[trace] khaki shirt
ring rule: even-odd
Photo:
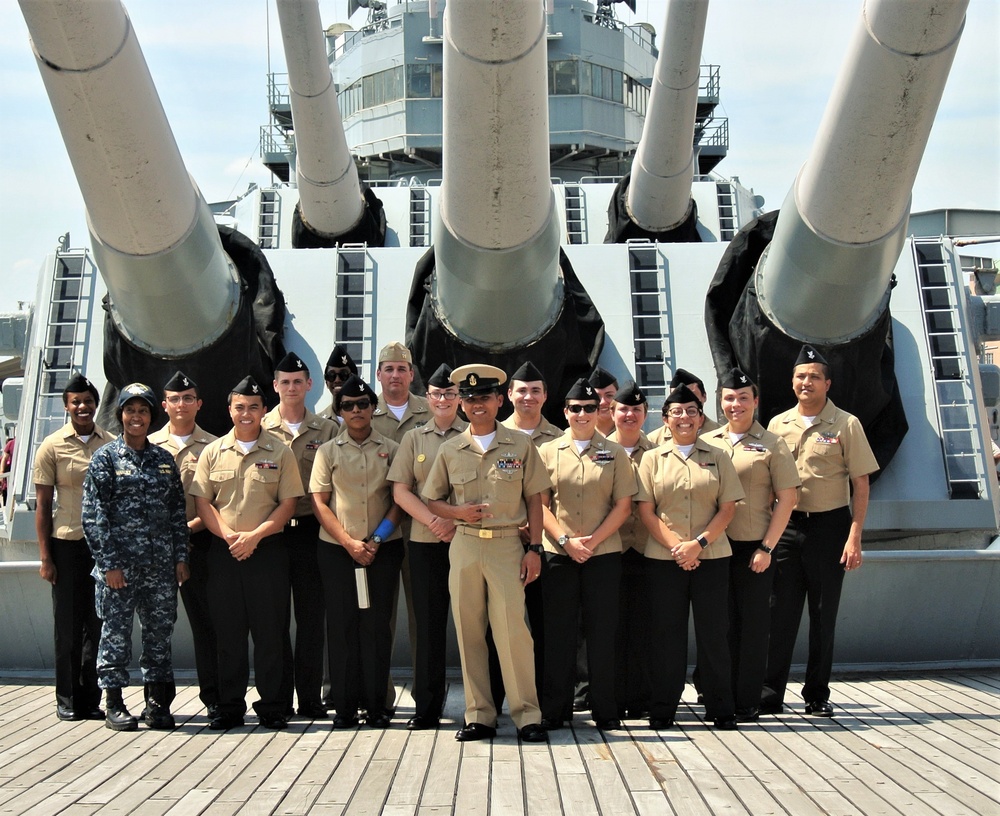
[[[280,416],[279,407],[275,407],[262,419],[262,428],[280,439],[293,452],[299,467],[301,480],[304,487],[308,485],[314,460],[319,447],[336,436],[340,429],[337,423],[319,416],[307,410],[296,435]],[[298,501],[293,516],[313,516],[312,505],[309,495],[305,495]]]
[[[838,408],[828,399],[813,425],[807,429],[796,406],[774,417],[767,428],[785,442],[795,460],[802,484],[796,509],[807,512],[823,512],[847,506],[850,501],[850,480],[876,472],[879,467],[860,422],[856,417]]]
[[[514,421],[514,414],[501,423],[504,427],[514,430],[527,436],[538,447],[562,436],[563,431],[542,416],[538,425],[529,433],[525,433],[516,428]]]
[[[329,507],[349,535],[356,539],[364,539],[371,535],[393,506],[392,485],[387,476],[399,446],[373,429],[367,439],[360,443],[355,442],[345,428],[337,437],[321,446],[317,453],[309,484],[309,493],[330,493]],[[334,538],[321,525],[320,538],[324,541],[337,544]],[[398,526],[386,540],[396,540],[402,537]]]
[[[728,425],[704,435],[705,440],[717,446],[731,457],[747,497],[737,503],[736,512],[726,531],[728,537],[737,541],[755,541],[762,540],[770,523],[776,493],[787,488],[798,487],[801,483],[794,461],[785,443],[755,420],[746,435],[733,446],[729,433]]]
[[[609,441],[597,431],[581,455],[568,429],[561,437],[542,446],[539,453],[548,472],[552,487],[550,509],[562,529],[571,537],[590,535],[604,521],[616,502],[625,497],[634,496],[637,491],[636,477],[627,453],[620,445]],[[617,529],[592,551],[594,556],[622,551],[622,542]],[[544,547],[547,552],[564,555],[564,551],[546,531],[544,535]]]
[[[178,448],[169,433],[168,425],[148,436],[148,441],[165,449],[172,454],[179,471],[185,496],[185,506],[186,518],[189,522],[197,516],[194,497],[189,493],[194,478],[198,460],[208,444],[217,439],[215,435],[208,433],[195,424],[194,430],[182,447]]]
[[[442,433],[432,419],[424,425],[407,432],[403,437],[388,476],[390,481],[406,484],[425,504],[427,500],[420,494],[441,445],[446,441],[460,434],[469,425],[456,416],[452,424]],[[410,539],[420,542],[434,543],[440,540],[424,525],[413,518]]]
[[[639,516],[637,504],[633,501],[632,513],[619,530],[623,551],[634,549],[641,553],[645,552],[646,541],[649,534]],[[631,453],[627,452],[638,482],[638,471],[639,465],[645,452],[657,448],[641,430],[639,438]],[[617,431],[608,437],[610,441],[618,442]]]
[[[426,398],[411,394],[408,397],[407,406],[401,419],[397,421],[395,416],[388,407],[384,395],[380,393],[376,409],[373,414],[372,427],[382,435],[398,443],[406,432],[429,422],[433,421]]]
[[[671,439],[643,457],[639,467],[639,491],[635,501],[653,502],[658,517],[683,541],[691,540],[703,532],[718,510],[721,503],[743,499],[744,493],[734,466],[725,452],[698,437],[688,460],[683,457]],[[727,537],[724,533],[701,552],[702,560],[731,556],[731,550]],[[667,561],[671,558],[670,552],[649,534],[644,554],[648,558]]]
[[[648,434],[648,440],[658,447],[671,438],[671,434],[665,421],[660,427]],[[699,432],[699,436],[706,434],[721,427],[719,423],[705,415],[704,422]]]
[[[502,528],[523,527],[527,522],[526,498],[551,488],[549,477],[536,449],[527,435],[496,423],[496,434],[487,451],[481,453],[469,427],[458,436],[442,444],[421,493],[427,500],[448,500],[453,504],[488,503],[493,517],[483,520],[482,528]]]
[[[44,439],[37,450],[33,468],[33,480],[35,484],[54,487],[52,535],[57,538],[68,540],[83,540],[82,511],[83,485],[91,457],[102,446],[116,438],[97,424],[86,443],[76,435],[71,422]]]
[[[208,499],[219,512],[224,523],[236,532],[250,532],[266,521],[282,500],[304,496],[301,479],[294,455],[279,439],[262,429],[256,443],[249,453],[244,454],[235,437],[235,430],[207,445],[198,461],[195,476],[189,491],[191,495]]]

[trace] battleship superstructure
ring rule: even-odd
[[[216,217],[223,240],[216,241],[208,207],[190,182],[143,69],[117,59],[142,54],[124,13],[84,25],[56,23],[47,3],[23,3],[34,45],[87,203],[94,247],[57,253],[42,271],[29,344],[5,554],[8,561],[34,557],[30,460],[37,442],[64,420],[58,395],[71,367],[83,369],[110,394],[133,378],[161,382],[179,365],[207,386],[206,403],[215,402],[249,369],[263,380],[279,348],[295,350],[317,375],[333,343],[344,342],[371,381],[378,347],[406,335],[425,373],[442,360],[455,364],[488,356],[504,366],[529,356],[546,372],[553,396],[597,362],[623,379],[636,378],[657,409],[672,371],[682,365],[715,386],[715,370],[737,360],[763,382],[771,414],[789,398],[787,348],[805,339],[822,344],[835,364],[833,399],[862,415],[872,389],[882,395],[868,418],[886,440],[866,526],[867,565],[846,586],[838,659],[848,663],[1000,659],[994,624],[999,611],[998,489],[989,454],[986,408],[999,398],[995,372],[981,376],[974,352],[995,317],[989,303],[966,292],[959,254],[949,237],[906,237],[909,190],[961,30],[964,3],[930,14],[930,3],[869,3],[815,151],[776,220],[748,188],[713,173],[727,150],[726,121],[717,117],[721,70],[699,64],[705,2],[670,2],[664,28],[616,24],[611,2],[413,2],[389,6],[372,0],[345,25],[321,30],[309,3],[278,3],[290,76],[272,78],[264,160],[282,183],[253,190]],[[1,571],[9,622],[2,647],[17,666],[47,662],[45,588],[27,566]],[[889,133],[866,140],[840,119],[851,114]],[[199,291],[192,305],[171,314],[171,290]],[[82,134],[74,99],[99,113]],[[885,53],[864,38],[869,27],[891,42]],[[101,299],[110,291],[107,328],[98,331]],[[107,42],[85,36],[59,39],[64,32],[107,32]],[[134,163],[152,166],[153,174],[134,183]],[[756,346],[754,326],[766,325],[772,332]],[[885,142],[906,132],[907,151]]]

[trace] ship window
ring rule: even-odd
[[[432,65],[427,64],[413,64],[407,66],[407,96],[410,98],[431,98]]]
[[[595,65],[592,74],[592,79],[591,92],[594,97],[601,98],[603,95],[603,69],[599,66]]]
[[[580,61],[580,87],[583,93],[590,94],[592,86],[592,63],[585,61]]]
[[[575,60],[561,60],[550,63],[550,94],[569,95],[578,93],[577,65]]]
[[[374,76],[364,76],[362,81],[363,95],[363,108],[371,107],[374,103]]]
[[[613,83],[613,70],[607,67],[601,67],[600,71],[602,79],[602,92],[600,95],[601,98],[609,100],[613,98],[612,81]],[[595,69],[595,76],[597,72]]]
[[[623,74],[619,71],[613,71],[612,86],[612,100],[618,103],[622,103],[623,99]]]

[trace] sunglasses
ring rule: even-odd
[[[325,374],[324,378],[326,382],[346,381],[351,377],[351,373],[348,369],[342,372],[338,371],[330,371]]]
[[[340,408],[341,412],[352,412],[356,409],[362,411],[367,410],[372,404],[371,398],[361,398],[356,400],[346,400],[342,399],[340,403]]]
[[[566,406],[566,408],[570,413],[577,414],[583,412],[587,414],[594,414],[598,409],[598,405],[592,404],[575,404]]]

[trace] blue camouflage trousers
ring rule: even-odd
[[[98,685],[103,689],[125,688],[129,685],[129,666],[131,662],[133,619],[138,614],[141,630],[142,653],[139,661],[144,683],[169,682],[173,680],[171,642],[177,611],[177,588],[174,564],[133,567],[125,571],[127,586],[121,589],[111,589],[104,583],[102,575],[96,582],[95,600],[98,616],[103,620],[97,659]]]

